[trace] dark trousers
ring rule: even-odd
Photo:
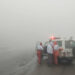
[[[53,54],[49,54],[48,52],[48,63],[49,65],[53,64]]]

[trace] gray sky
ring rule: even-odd
[[[36,42],[37,41],[39,40],[44,41],[48,40],[48,37],[52,34],[59,36],[74,36],[75,38],[75,20],[74,22],[75,18],[75,0],[0,0],[0,43],[1,47],[3,44],[3,46],[7,45],[11,47],[24,48],[30,48],[28,47],[29,45],[31,49],[32,48]]]

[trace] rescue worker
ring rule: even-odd
[[[48,66],[51,66],[53,63],[53,48],[51,43],[52,41],[50,39],[48,46],[47,47],[48,59]]]
[[[54,54],[53,52],[54,56],[54,64],[58,64],[58,60],[59,52],[59,47],[57,43],[58,42],[54,42]]]
[[[43,49],[42,43],[41,41],[39,45],[38,43],[37,50],[37,51],[38,63],[41,64],[42,57],[42,53]]]
[[[54,44],[52,40],[49,40],[50,44],[52,47],[53,49],[54,45]]]

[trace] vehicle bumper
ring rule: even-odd
[[[71,63],[73,61],[74,57],[59,57],[58,59],[59,63]]]

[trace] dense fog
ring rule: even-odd
[[[75,18],[75,0],[1,0],[0,3],[0,46],[1,50],[0,48],[1,51],[3,47],[3,50],[7,48],[10,50],[18,50],[20,51],[25,50],[25,51],[29,50],[33,50],[35,49],[35,45],[37,41],[47,41],[52,34],[56,35],[57,36],[63,36],[67,37],[71,36],[75,37],[74,32],[75,34],[75,20],[74,22]]]

